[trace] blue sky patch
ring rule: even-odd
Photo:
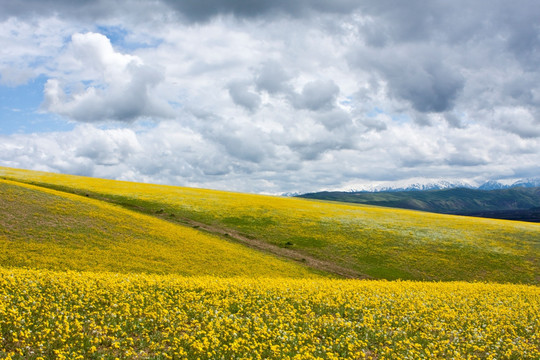
[[[157,39],[153,39],[152,43],[147,43],[132,41],[129,40],[129,35],[132,33],[120,26],[113,26],[97,25],[95,31],[107,37],[110,41],[113,47],[118,49],[129,50],[133,50],[141,48],[155,47],[163,41]]]
[[[14,87],[0,85],[0,134],[7,135],[17,133],[29,133],[59,131],[65,131],[73,129],[74,125],[67,122],[56,115],[41,112],[40,107],[43,101],[43,89],[47,79],[44,75],[30,81],[26,84]]]

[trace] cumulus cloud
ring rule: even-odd
[[[518,135],[523,138],[529,138],[540,137],[540,119],[535,117],[530,111],[522,107],[499,107],[494,110],[494,122],[498,128],[505,130]]]
[[[163,74],[156,68],[144,64],[140,58],[130,55],[122,54],[114,50],[109,40],[105,36],[95,33],[77,34],[72,35],[71,48],[71,54],[73,58],[74,67],[89,73],[90,85],[86,86],[82,83],[78,83],[79,90],[72,85],[69,95],[65,92],[61,81],[57,79],[48,79],[44,89],[44,109],[77,121],[90,122],[113,120],[129,122],[144,117],[169,117],[173,115],[173,110],[168,104],[152,94],[152,90],[163,80]]]
[[[255,111],[259,106],[261,102],[260,97],[258,94],[251,92],[246,84],[242,82],[233,82],[228,85],[228,89],[229,93],[235,104],[243,107],[250,111]]]
[[[346,145],[334,139],[330,138],[319,138],[317,139],[303,139],[292,142],[289,145],[290,149],[295,153],[300,154],[300,160],[305,161],[309,161],[320,160],[323,155],[328,152],[334,150],[340,150],[347,146]]]
[[[270,144],[264,134],[253,129],[213,138],[201,135],[175,121],[164,121],[153,127],[137,131],[128,128],[102,129],[93,124],[80,125],[70,132],[0,136],[0,164],[9,166],[119,179],[254,192],[310,191],[324,188],[339,187],[352,182],[404,179],[420,175],[429,178],[454,178],[465,173],[469,178],[514,177],[533,173],[537,166],[539,138],[507,137],[502,133],[475,125],[466,130],[453,128],[442,122],[419,133],[412,124],[405,124],[379,132],[373,131],[350,136],[350,131],[329,132],[322,126],[313,126],[309,132],[280,133],[282,144],[266,149],[257,143]],[[519,163],[519,167],[510,170],[504,165],[510,162]]]
[[[386,119],[384,119],[384,116],[379,116],[375,117],[371,117],[360,119],[359,122],[367,128],[367,129],[377,131],[383,131],[387,129]]]
[[[15,87],[24,84],[47,71],[50,65],[48,62],[53,61],[59,54],[63,45],[63,39],[70,36],[72,27],[55,18],[37,18],[30,21],[25,21],[19,18],[14,17],[10,17],[0,22],[1,31],[0,36],[0,47],[7,50],[0,55],[0,85],[4,85]]]
[[[300,94],[293,94],[291,101],[294,107],[301,109],[306,109],[314,111],[325,109],[330,109],[334,106],[336,98],[340,90],[338,86],[331,80],[316,80],[305,84]]]
[[[455,114],[451,112],[448,112],[444,114],[444,118],[447,122],[449,126],[456,128],[460,128],[464,127],[464,125],[459,117]]]
[[[403,99],[411,102],[415,110],[422,112],[444,112],[452,109],[456,98],[464,85],[464,80],[459,73],[438,64],[427,64],[419,68],[416,67],[401,69],[397,73],[395,68],[384,74],[386,79],[391,79],[389,85],[391,93]]]
[[[111,166],[118,165],[124,162],[131,156],[136,156],[142,149],[134,132],[129,129],[119,129],[103,130],[87,126],[76,129],[78,133],[81,137],[76,147],[75,156],[88,159],[97,165]]]
[[[361,40],[350,54],[351,65],[363,69],[375,70],[381,82],[387,85],[388,94],[411,105],[415,111],[426,113],[451,111],[456,107],[465,107],[471,114],[476,106],[491,106],[509,101],[509,97],[499,92],[511,85],[514,94],[523,98],[530,97],[531,86],[526,79],[537,78],[537,73],[531,65],[537,63],[540,52],[539,32],[534,19],[539,17],[540,11],[533,1],[524,1],[517,5],[498,0],[474,2],[456,1],[451,4],[443,1],[432,1],[427,4],[421,1],[400,2],[370,1],[360,4],[361,15],[355,23],[358,27],[358,36]],[[522,76],[524,70],[528,76]]]
[[[258,70],[256,75],[255,82],[256,86],[259,91],[265,91],[271,94],[290,92],[289,87],[287,83],[292,77],[286,72],[280,64],[274,61],[266,61]]]
[[[333,109],[326,112],[319,113],[314,117],[325,126],[327,130],[331,131],[336,129],[349,126],[353,124],[350,114],[345,111],[341,109]]]
[[[351,62],[353,66],[374,71],[386,85],[388,93],[395,98],[408,102],[414,110],[424,113],[433,112],[443,112],[451,110],[454,106],[456,99],[465,85],[465,80],[459,71],[446,63],[437,52],[426,46],[408,46],[404,48],[372,49],[362,49],[351,56]]]

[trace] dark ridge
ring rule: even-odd
[[[460,188],[440,190],[391,192],[378,192],[374,193],[364,192],[321,192],[298,195],[304,198],[346,202],[425,211],[439,213],[523,221],[540,222],[540,187],[514,187],[514,188],[490,190],[482,190],[466,188]]]

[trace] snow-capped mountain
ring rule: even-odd
[[[511,184],[505,184],[499,181],[491,180],[489,180],[478,187],[479,190],[494,190],[503,189],[507,188],[511,186]]]
[[[416,191],[435,190],[455,188],[463,187],[468,188],[474,188],[475,186],[467,182],[460,180],[425,179],[411,179],[403,181],[398,181],[376,182],[369,184],[350,185],[347,189],[341,191],[360,192],[387,192],[410,191]]]
[[[282,193],[278,194],[279,196],[290,197],[295,197],[302,194],[303,193],[297,192],[284,192],[286,193]]]
[[[377,191],[384,191],[388,192],[393,191],[414,191],[437,190],[455,188],[474,188],[471,184],[461,181],[453,181],[439,180],[441,181],[422,183],[412,183],[404,187],[400,187],[394,188],[390,187],[382,188]]]
[[[375,182],[364,184],[348,184],[340,188],[324,189],[327,191],[367,192],[388,192],[411,191],[439,190],[457,188],[464,188],[484,190],[490,190],[503,189],[515,187],[540,187],[540,178],[532,178],[517,180],[513,179],[509,180],[490,180],[481,184],[460,180],[428,179],[413,178],[401,181],[391,181]]]
[[[528,179],[523,179],[515,181],[510,182],[506,181],[497,181],[491,180],[486,182],[477,188],[483,190],[490,190],[503,189],[519,187],[540,187],[540,178],[526,178]]]
[[[526,178],[528,179],[524,179],[516,181],[515,183],[510,186],[513,187],[540,187],[540,178]]]

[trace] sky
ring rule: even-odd
[[[162,0],[142,1],[0,0],[0,166],[115,179],[268,194],[359,188],[367,184],[444,179],[479,184],[487,180],[505,180],[540,176],[540,8],[535,0],[431,0],[295,0]]]

